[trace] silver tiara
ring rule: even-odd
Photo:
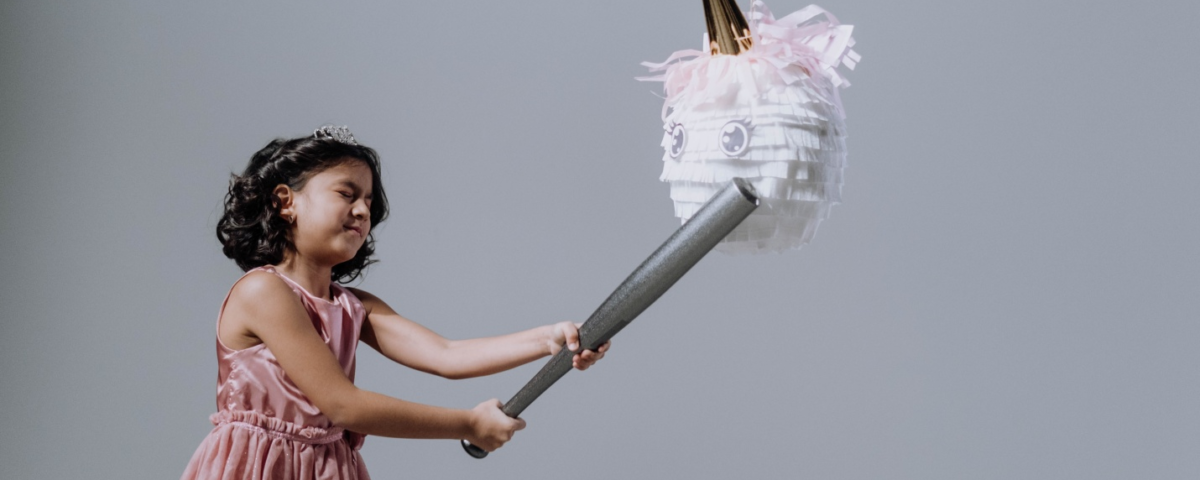
[[[350,131],[347,126],[343,126],[325,125],[314,130],[313,136],[318,139],[331,139],[341,143],[352,145],[358,145],[354,136]]]

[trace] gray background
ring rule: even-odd
[[[590,372],[571,374],[526,412],[529,428],[487,461],[469,460],[454,442],[370,438],[363,453],[375,478],[523,478],[1104,479],[1200,477],[1200,324],[1200,224],[1197,220],[1200,6],[1187,2],[1018,2],[823,1],[855,30],[864,61],[844,93],[851,136],[846,200],[808,248],[781,255],[707,258],[617,339],[611,356]],[[640,63],[700,44],[704,16],[696,0],[602,1],[300,3],[54,2],[7,1],[0,8],[0,266],[5,275],[0,294],[0,478],[174,478],[210,428],[215,376],[213,325],[219,302],[240,271],[222,256],[212,232],[229,175],[272,137],[301,135],[326,122],[345,124],[382,155],[394,215],[379,232],[379,263],[362,283],[408,316],[452,338],[503,333],[565,319],[582,320],[676,225],[660,170],[660,84],[636,83]],[[359,386],[411,400],[462,408],[516,392],[539,364],[484,379],[453,382],[409,371],[365,348],[359,358]],[[770,4],[779,16],[803,7],[804,1],[776,0]]]

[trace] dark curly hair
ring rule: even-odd
[[[312,176],[332,167],[356,161],[364,163],[371,170],[373,197],[370,207],[371,231],[354,258],[332,267],[331,282],[348,283],[359,277],[367,266],[373,263],[375,229],[388,215],[388,203],[381,181],[380,162],[376,151],[368,147],[344,143],[331,139],[309,136],[290,139],[276,139],[254,154],[242,175],[233,174],[224,203],[224,212],[216,227],[216,234],[223,247],[223,253],[245,271],[261,266],[276,264],[283,260],[285,251],[295,248],[289,236],[290,224],[280,216],[280,205],[272,190],[281,183],[299,192]]]

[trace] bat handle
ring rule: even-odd
[[[488,456],[489,452],[477,446],[472,444],[468,441],[464,439],[465,440],[461,440],[461,444],[466,453],[473,457],[477,459],[482,459]]]
[[[532,380],[528,383],[511,399],[501,409],[504,414],[512,418],[517,418],[530,404],[556,381],[572,369],[572,360],[576,352],[563,348],[544,366]],[[489,455],[487,451],[462,439],[462,446],[467,453],[477,459],[482,459]],[[586,344],[586,341],[581,338],[581,343]],[[585,334],[581,331],[581,336]]]

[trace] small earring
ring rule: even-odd
[[[286,221],[290,224],[293,224],[294,222],[294,216],[289,215],[284,217]]]

